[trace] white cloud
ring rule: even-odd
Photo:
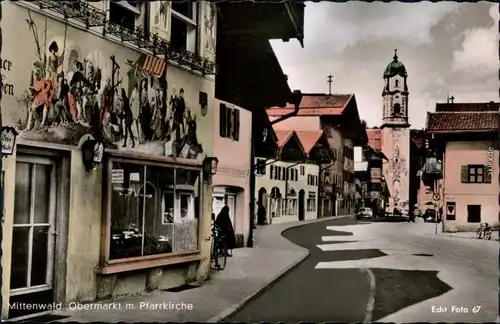
[[[479,28],[466,30],[463,34],[464,38],[461,50],[455,51],[453,57],[454,58],[453,67],[454,71],[461,70],[492,69],[496,69],[499,67],[498,46],[499,35],[498,30],[499,12],[498,5],[492,5],[490,8],[489,13],[492,19],[491,27],[487,28]]]

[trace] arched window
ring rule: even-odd
[[[393,107],[393,114],[396,116],[401,114],[401,105],[399,103],[395,103]]]

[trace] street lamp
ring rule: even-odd
[[[102,163],[104,151],[104,144],[101,142],[89,136],[89,137],[81,146],[82,155],[82,159],[85,170],[86,173],[95,168],[98,164]]]
[[[7,126],[2,128],[1,134],[1,138],[2,148],[1,153],[2,157],[12,155],[15,147],[16,139],[18,135],[18,134],[14,127],[11,127]]]
[[[205,181],[208,181],[211,177],[217,173],[218,162],[219,162],[217,157],[206,157],[203,162],[203,170]]]

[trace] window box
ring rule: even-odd
[[[199,246],[199,213],[201,209],[201,166],[193,163],[183,163],[180,159],[164,158],[159,161],[148,161],[143,158],[133,159],[122,156],[111,156],[108,160],[105,175],[105,198],[103,204],[106,217],[103,232],[105,239],[102,245],[102,262],[98,272],[109,273],[152,267],[189,261],[200,257]]]

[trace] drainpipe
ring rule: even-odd
[[[300,105],[302,98],[302,94],[300,90],[294,90],[292,93],[291,103],[294,105],[294,110],[288,114],[282,116],[275,120],[271,121],[271,126],[284,120],[297,115],[300,109]]]

